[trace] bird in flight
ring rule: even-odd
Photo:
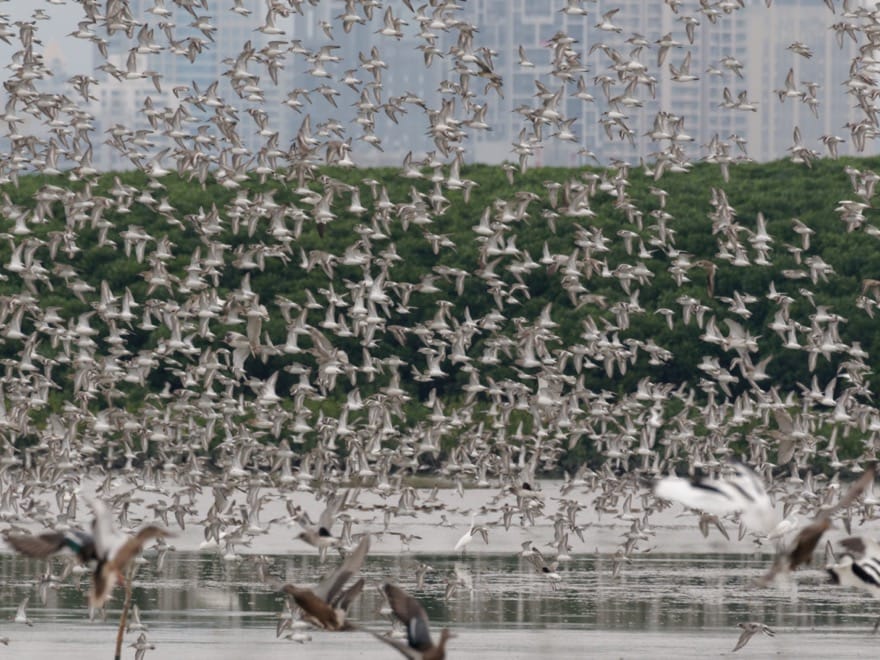
[[[802,528],[794,539],[790,547],[781,551],[768,571],[757,583],[763,587],[773,582],[778,574],[796,570],[799,566],[810,562],[814,551],[823,535],[831,526],[832,518],[835,513],[850,506],[865,490],[874,480],[876,476],[876,465],[870,465],[864,472],[857,481],[852,484],[844,496],[833,506],[821,510],[808,525]]]
[[[742,622],[737,625],[743,630],[732,652],[736,652],[745,646],[750,641],[753,636],[759,632],[772,637],[775,636],[775,632],[770,628],[761,622]]]
[[[727,467],[729,474],[715,478],[697,475],[690,479],[674,476],[665,477],[654,483],[654,494],[659,498],[674,501],[707,514],[719,516],[738,513],[744,525],[752,531],[763,534],[769,533],[776,526],[776,512],[760,477],[746,465],[736,462],[730,462]]]
[[[427,614],[421,604],[413,597],[400,588],[390,583],[387,583],[382,587],[394,615],[406,628],[407,644],[374,632],[370,633],[378,639],[398,650],[403,655],[413,660],[444,660],[446,641],[454,636],[446,627],[441,630],[439,641],[435,644],[431,636]]]
[[[852,537],[841,540],[840,545],[846,550],[838,563],[825,567],[833,583],[838,585],[856,587],[869,592],[876,597],[880,597],[880,544],[870,539],[862,537]],[[878,618],[872,630],[876,633],[880,626],[880,618]]]
[[[303,611],[304,620],[319,628],[330,631],[354,630],[355,626],[347,619],[347,612],[354,599],[363,591],[364,579],[360,577],[349,589],[344,589],[347,582],[360,570],[370,546],[370,536],[364,536],[356,548],[349,554],[338,568],[325,577],[317,587],[310,589],[290,584],[281,585],[280,590],[292,597],[297,606]]]
[[[141,550],[146,542],[152,539],[168,537],[170,533],[163,528],[155,525],[144,526],[133,535],[124,534],[113,526],[112,513],[102,501],[94,500],[91,504],[94,511],[91,534],[82,530],[52,531],[37,535],[23,534],[7,534],[6,541],[14,550],[28,557],[44,558],[60,552],[72,552],[81,563],[95,562],[89,594],[90,609],[100,609],[109,597],[114,585],[121,580],[130,562]]]

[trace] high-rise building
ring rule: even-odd
[[[739,141],[755,161],[788,156],[796,125],[804,146],[822,152],[820,137],[838,135],[849,140],[847,124],[864,116],[842,86],[858,44],[828,27],[836,18],[817,0],[775,0],[768,9],[763,1],[723,2],[674,9],[663,1],[617,0],[574,4],[528,0],[462,0],[450,14],[477,27],[471,47],[487,56],[504,83],[500,93],[483,87],[483,79],[472,76],[473,105],[484,106],[484,118],[491,130],[471,130],[460,145],[467,160],[494,163],[517,160],[515,142],[529,140],[533,164],[570,165],[617,159],[650,163],[670,156],[691,163],[710,156],[716,143]],[[264,6],[254,6],[252,14],[218,6],[193,14],[169,2],[170,16],[156,15],[153,0],[130,0],[131,13],[144,24],[129,37],[119,32],[108,39],[109,61],[124,73],[132,49],[149,50],[147,28],[160,48],[137,54],[135,70],[155,72],[163,91],[157,92],[150,77],[115,80],[108,74],[97,88],[96,123],[102,133],[120,121],[135,130],[149,129],[144,104],[176,111],[185,96],[210,89],[236,110],[242,144],[256,155],[268,133],[277,132],[279,148],[286,149],[309,115],[312,132],[326,135],[341,124],[357,164],[398,164],[409,150],[418,158],[434,147],[427,134],[428,113],[456,94],[441,91],[442,80],[459,81],[453,54],[460,32],[437,28],[437,51],[426,58],[419,24],[434,8],[422,7],[418,18],[394,4],[395,13],[408,21],[397,38],[381,34],[384,8],[374,10],[373,19],[343,32],[341,2],[299,3],[302,14],[293,11],[267,27]],[[222,140],[209,107],[201,114],[186,103],[186,123]],[[232,88],[228,72],[239,65],[252,75],[256,92]],[[103,167],[130,166],[111,146],[103,145],[94,160]],[[563,41],[571,54],[565,70],[554,73],[553,59]],[[364,63],[376,59],[385,64],[376,81]],[[535,120],[542,106],[558,113],[558,120]],[[256,55],[243,64],[239,57],[248,42]],[[272,76],[266,51],[280,50]],[[662,136],[672,121],[675,140]],[[456,98],[458,116],[467,112]],[[403,98],[422,99],[424,108]],[[865,152],[877,151],[870,141]]]
[[[828,154],[819,139],[824,135],[837,135],[848,141],[840,147],[841,153],[857,154],[845,124],[858,121],[865,116],[856,106],[856,98],[846,93],[845,82],[849,77],[851,64],[859,49],[855,40],[847,36],[841,39],[830,26],[840,20],[836,15],[832,15],[825,4],[801,0],[775,0],[769,11],[759,7],[750,7],[748,27],[749,63],[746,82],[755,95],[763,100],[762,108],[750,118],[748,129],[750,153],[756,160],[768,160],[786,156],[793,143],[794,128],[798,126],[803,144],[824,154]],[[786,98],[786,79],[790,70],[796,93],[806,94],[805,100],[793,95]],[[798,48],[800,43],[809,48],[810,57],[798,54],[790,46]],[[869,142],[864,153],[877,153],[877,146]]]
[[[822,152],[821,135],[847,135],[845,124],[861,117],[854,100],[841,88],[859,46],[847,36],[842,43],[830,24],[836,19],[824,3],[807,0],[775,0],[768,9],[764,2],[750,1],[741,9],[734,3],[697,13],[673,12],[666,3],[632,0],[582,4],[589,14],[568,13],[528,0],[471,0],[465,7],[465,16],[480,27],[479,43],[497,52],[495,67],[504,76],[505,99],[493,103],[487,118],[494,130],[477,136],[471,159],[494,161],[512,157],[510,145],[525,125],[516,108],[535,107],[536,79],[552,90],[565,87],[561,110],[571,120],[576,144],[546,138],[537,160],[551,165],[587,161],[582,149],[602,159],[651,160],[660,145],[645,134],[651,131],[658,111],[683,118],[683,130],[694,142],[681,145],[693,159],[707,156],[705,147],[715,136],[722,141],[743,137],[749,156],[757,161],[785,157],[793,141],[793,128],[798,126],[803,144]],[[560,33],[566,35],[588,69],[565,84],[551,76],[552,39]],[[607,53],[610,48],[624,60],[644,66],[644,74],[656,80],[654,86],[638,85],[629,99]],[[602,123],[604,112],[621,111],[634,140],[620,139],[616,129],[610,139]],[[797,90],[805,96],[779,96],[791,68]],[[577,98],[577,80],[581,80],[593,102]],[[814,55],[808,58],[788,46],[802,42]],[[672,67],[679,72],[687,61],[690,76],[673,76]],[[671,43],[658,65],[661,39]],[[606,23],[603,13],[617,9]],[[865,150],[877,151],[871,143]]]

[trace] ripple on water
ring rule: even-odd
[[[767,565],[766,557],[734,555],[644,555],[634,557],[617,578],[610,576],[610,557],[580,554],[560,567],[562,582],[557,591],[526,561],[514,555],[482,555],[463,557],[446,555],[372,556],[362,572],[370,585],[392,580],[410,588],[423,603],[433,623],[461,629],[538,630],[549,626],[588,630],[686,631],[731,628],[744,619],[759,619],[772,626],[839,629],[880,613],[880,606],[856,591],[829,587],[821,570],[801,571],[796,582],[769,589],[753,586]],[[282,596],[259,582],[256,560],[226,562],[214,555],[180,552],[169,555],[160,574],[150,561],[140,567],[134,583],[134,600],[140,607],[143,620],[156,630],[186,627],[194,629],[263,628],[271,640],[277,615],[282,610]],[[85,590],[87,576],[76,576],[48,591],[45,605],[33,594],[29,609],[30,617],[39,624],[82,621],[84,631],[96,626],[88,623]],[[0,555],[0,576],[8,576],[0,593],[0,617],[10,618],[24,595],[32,592],[45,564],[13,555]],[[265,570],[282,580],[300,584],[313,584],[326,569],[314,556],[268,556]],[[351,614],[360,621],[378,627],[386,625],[379,613],[383,601],[377,588],[367,588]],[[452,597],[445,598],[447,580],[453,579],[456,567],[464,567],[474,587],[460,587]],[[414,589],[414,569],[419,560],[434,566],[421,590]],[[107,617],[112,621],[121,594],[118,590]]]

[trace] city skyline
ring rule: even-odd
[[[587,15],[566,10],[566,2],[553,3],[552,10],[521,0],[472,0],[444,13],[479,26],[472,36],[474,51],[486,53],[502,83],[494,89],[471,89],[472,106],[453,108],[468,135],[456,144],[457,157],[467,162],[499,163],[518,160],[517,143],[527,134],[531,164],[577,166],[615,161],[690,163],[718,157],[764,161],[790,156],[798,138],[806,154],[827,155],[829,142],[839,154],[859,154],[846,132],[861,117],[857,102],[842,90],[857,43],[829,27],[827,6],[807,0],[777,0],[768,9],[763,2],[747,2],[742,10],[698,15],[672,12],[667,4],[625,0],[583,3]],[[130,37],[121,31],[101,38],[108,60],[97,69],[91,64],[104,58],[95,45],[92,58],[70,45],[88,42],[50,29],[43,52],[55,75],[43,84],[60,93],[69,93],[73,76],[92,75],[94,99],[84,109],[92,115],[95,135],[107,135],[122,116],[129,131],[151,130],[150,107],[178,113],[184,98],[213,88],[244,115],[237,119],[253,130],[239,131],[251,157],[257,158],[268,134],[284,150],[305,126],[343,142],[357,165],[397,165],[408,152],[419,161],[435,150],[426,128],[425,112],[438,110],[449,96],[440,83],[456,76],[456,44],[445,29],[431,33],[429,7],[419,8],[424,19],[401,25],[398,38],[382,34],[383,10],[342,27],[344,2],[323,2],[291,12],[266,29],[262,8],[248,13],[214,5],[204,14],[213,29],[201,33],[193,16],[174,4],[157,14],[152,0],[132,0],[128,5],[139,26]],[[247,41],[257,54],[248,66],[260,92],[250,99],[235,92],[229,81],[229,64]],[[108,141],[101,140],[92,158],[102,168],[128,169],[135,165]],[[547,130],[536,129],[527,114],[549,99],[558,115]],[[222,140],[207,112],[186,118],[187,130]],[[572,51],[574,65],[564,79],[554,73],[553,57],[560,52],[560,40]],[[363,67],[372,50],[385,63],[378,82]],[[658,128],[671,117],[678,135],[667,142]],[[273,48],[281,51],[271,72],[259,54]],[[114,78],[107,63],[119,71],[148,71],[156,75]],[[156,134],[149,147],[157,151],[174,144],[173,139]],[[602,27],[605,7],[617,8],[608,24]],[[867,139],[860,153],[877,153],[875,143]],[[373,105],[367,131],[363,105]],[[630,66],[637,76],[621,74],[621,66]],[[323,58],[316,73],[314,57]]]

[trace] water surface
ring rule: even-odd
[[[525,560],[511,554],[369,556],[363,572],[369,585],[350,615],[375,631],[390,631],[390,624],[380,613],[383,602],[376,586],[389,579],[406,587],[423,602],[435,630],[448,625],[457,635],[450,643],[450,658],[589,657],[593,658],[704,657],[728,653],[736,642],[739,621],[760,620],[777,630],[777,637],[756,636],[738,655],[757,657],[864,657],[876,647],[871,628],[880,611],[880,604],[857,592],[829,586],[820,570],[806,570],[794,582],[771,588],[756,588],[752,581],[766,570],[767,558],[752,555],[647,553],[636,557],[612,578],[612,556],[578,555],[561,567],[562,581],[557,591]],[[297,584],[313,583],[336,559],[320,566],[316,556],[243,556],[233,561],[218,554],[169,552],[160,571],[150,552],[137,572],[133,594],[156,650],[149,653],[154,657],[216,658],[347,658],[394,658],[395,652],[364,633],[336,634],[311,631],[312,640],[302,645],[274,635],[284,598],[260,581],[258,566],[261,560],[267,573]],[[111,655],[122,590],[117,588],[104,621],[88,621],[85,597],[87,574],[71,577],[47,591],[44,605],[35,586],[47,563],[2,554],[0,568],[4,586],[0,592],[0,618],[9,621],[22,597],[31,594],[28,611],[34,627],[10,623],[0,625],[0,633],[11,639],[7,652],[21,658],[91,658]],[[473,589],[462,587],[446,599],[446,583],[456,570],[471,576]],[[432,565],[423,589],[416,589],[413,575],[418,561]],[[63,562],[54,559],[52,567],[60,572]],[[126,643],[134,642],[138,633],[128,633]],[[127,648],[124,657],[133,657],[134,649]]]

